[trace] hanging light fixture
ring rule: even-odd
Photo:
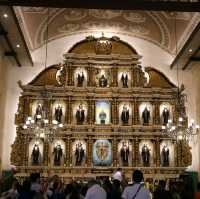
[[[182,83],[180,87],[179,80],[179,67],[177,62],[177,81],[178,85],[176,99],[176,110],[178,117],[177,121],[174,122],[170,119],[169,119],[167,124],[162,126],[162,131],[163,135],[167,136],[173,139],[174,140],[179,141],[183,140],[188,142],[192,140],[197,136],[199,135],[199,125],[196,125],[193,119],[190,121],[189,126],[187,121],[188,119],[186,115],[185,106],[185,96],[183,93],[184,89],[185,89],[183,84]],[[177,34],[176,19],[176,15],[175,17],[175,21],[174,25],[175,33],[176,57],[177,55]]]
[[[51,142],[54,140],[56,132],[61,129],[63,128],[63,124],[58,122],[57,120],[53,120],[50,122],[45,116],[40,113],[40,114],[35,115],[35,119],[30,116],[28,116],[25,122],[22,126],[23,129],[29,133],[35,136],[36,140],[37,139],[43,138]],[[49,25],[48,27],[49,21],[50,12],[49,14],[49,9],[48,7],[47,16],[46,30],[45,49],[45,66],[44,71],[46,70],[47,66],[48,48],[48,43]],[[44,84],[45,84],[43,92],[42,90],[42,95],[46,97],[48,97],[48,93],[46,89],[47,81],[47,77],[45,74]],[[47,111],[47,109],[42,109],[41,104],[38,105],[41,107],[42,111]]]

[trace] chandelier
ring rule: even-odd
[[[63,128],[63,124],[58,122],[57,120],[53,120],[50,123],[48,119],[42,119],[42,116],[40,115],[36,115],[36,117],[34,120],[31,116],[27,117],[25,124],[23,124],[23,129],[27,131],[27,132],[32,134],[37,139],[35,140],[42,138],[46,139],[48,141],[52,142],[54,139],[55,135],[57,131]]]
[[[179,88],[179,71],[178,62],[177,64],[177,78],[178,86],[176,98],[176,106],[175,110],[177,114],[176,117],[177,118],[169,119],[167,123],[168,124],[163,125],[162,128],[162,134],[166,136],[171,138],[172,140],[181,141],[183,140],[184,141],[188,142],[195,139],[199,134],[199,129],[200,129],[199,125],[195,124],[195,123],[194,119],[191,119],[188,125],[188,118],[186,114],[185,107],[185,94],[183,94],[184,88],[185,90],[183,83]],[[176,53],[176,57],[177,55],[177,43],[176,24],[176,16],[175,18],[175,33]]]
[[[32,134],[35,138],[37,140],[41,138],[43,138],[48,141],[51,142],[54,140],[55,135],[57,131],[62,129],[64,124],[60,123],[56,120],[49,121],[47,118],[48,118],[48,110],[45,106],[48,104],[38,104],[40,110],[38,114],[36,110],[36,113],[34,117],[29,116],[27,117],[25,122],[22,126],[23,129],[28,133]],[[46,29],[45,52],[45,70],[47,66],[48,38],[48,34],[49,26],[48,28],[49,18],[49,7],[48,9]],[[49,94],[47,90],[45,88],[41,93],[42,96],[46,98],[49,98]],[[46,85],[46,74],[45,76],[45,87]],[[38,106],[36,109],[37,110]]]

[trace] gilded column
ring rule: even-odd
[[[66,163],[65,161],[66,167],[69,167],[70,165],[70,158],[71,160],[70,156],[71,152],[70,148],[70,144],[71,140],[70,137],[67,137],[65,140],[66,155]]]
[[[172,109],[173,121],[175,124],[178,120],[178,112],[176,111],[176,107],[175,103],[172,104]]]
[[[160,102],[159,101],[155,101],[154,106],[154,123],[155,125],[159,125],[160,123]]]
[[[74,80],[73,82],[74,77],[73,79],[74,75],[73,73],[74,69],[71,63],[68,63],[67,66],[67,71],[68,77],[67,82],[68,86],[73,86],[74,84]]]
[[[112,99],[111,104],[111,123],[114,124],[115,124],[116,119],[115,118],[115,101],[116,100]]]
[[[95,115],[96,107],[95,109],[96,104],[94,98],[91,102],[91,107],[92,111],[91,118],[91,124],[93,124],[97,121],[95,119]]]
[[[88,77],[87,82],[87,86],[89,87],[93,87],[94,85],[94,77],[93,79],[94,75],[94,67],[93,69],[92,65],[90,65],[86,68],[87,70]]]
[[[92,147],[93,141],[91,137],[88,137],[87,144],[87,158],[86,156],[87,161],[85,162],[87,162],[87,166],[90,167],[92,166]]]
[[[91,125],[91,120],[92,110],[91,106],[92,108],[91,99],[88,99],[87,101],[88,109],[87,122],[87,123]]]
[[[113,139],[113,166],[116,167],[117,167],[118,164],[117,151],[118,153],[117,148],[117,140],[115,136]]]
[[[135,74],[134,65],[132,69],[131,67],[131,86],[134,87],[135,87]]]
[[[174,144],[174,167],[177,167],[178,165],[178,154],[177,147],[177,143],[175,140],[173,144]]]
[[[140,158],[139,145],[139,141],[138,137],[136,137],[135,142],[135,165],[136,167],[139,166],[140,162]]]
[[[119,124],[119,102],[117,98],[115,98],[115,112],[116,120],[116,124]]]
[[[48,113],[48,118],[50,122],[53,120],[53,104],[55,100],[51,100],[53,99],[49,100],[48,101],[48,109],[49,115]]]
[[[28,155],[27,151],[28,153],[28,148],[27,144],[28,140],[26,135],[25,135],[21,138],[22,140],[22,144],[23,142],[21,150],[22,154],[21,154],[23,158],[23,164],[24,166],[28,166]]]
[[[134,125],[136,125],[140,124],[139,115],[139,101],[138,103],[137,99],[135,99],[134,104]]]
[[[132,166],[135,167],[136,167],[136,155],[135,151],[136,145],[135,139],[133,139],[132,142]]]
[[[112,80],[113,78],[112,85],[113,87],[117,87],[118,85],[118,69],[116,65],[115,64],[113,68],[112,66],[111,73],[112,71]]]
[[[72,108],[72,103],[71,96],[68,96],[68,99],[66,101],[66,108],[65,119],[67,123],[67,124],[71,124],[72,122],[73,117]]]
[[[49,145],[48,141],[44,141],[44,149],[43,156],[44,166],[49,166],[51,154],[49,158],[49,154],[50,152],[49,149]]]
[[[160,139],[161,138],[157,137],[155,142],[156,146],[155,150],[156,148],[156,166],[159,167],[160,167]]]

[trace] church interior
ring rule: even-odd
[[[132,172],[138,168],[144,175],[144,182],[149,187],[154,187],[159,180],[178,182],[182,176],[192,183],[194,189],[200,177],[200,125],[200,78],[200,1],[145,1],[138,4],[128,3],[114,5],[112,0],[108,4],[91,2],[91,5],[68,3],[61,1],[57,4],[55,0],[40,2],[32,0],[11,2],[7,1],[0,1],[0,105],[1,112],[0,118],[0,181],[10,175],[11,171],[15,170],[15,178],[21,182],[32,173],[40,173],[40,177],[44,179],[54,175],[58,176],[65,184],[72,180],[88,182],[91,178],[112,178],[113,173],[121,169],[128,182],[132,182]]]

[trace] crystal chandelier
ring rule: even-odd
[[[199,134],[199,125],[195,124],[195,120],[191,119],[189,125],[188,122],[188,117],[186,116],[185,105],[185,95],[182,93],[184,90],[185,89],[183,83],[179,88],[179,72],[178,63],[177,66],[177,77],[178,87],[177,92],[176,107],[175,111],[177,112],[177,119],[173,117],[174,121],[171,119],[168,120],[167,124],[163,125],[162,128],[162,134],[171,138],[174,140],[179,141],[183,140],[188,142],[195,139]],[[175,18],[175,33],[176,53],[176,57],[177,55],[177,43],[176,24],[176,16]]]
[[[62,129],[63,128],[63,124],[58,122],[59,121],[55,120],[49,121],[45,115],[47,115],[47,109],[45,109],[41,111],[42,113],[35,115],[33,119],[30,115],[26,119],[25,124],[22,125],[22,128],[28,133],[32,134],[35,138],[37,140],[41,138],[43,138],[51,142],[54,140],[55,135],[57,131]],[[48,34],[49,26],[48,28],[49,18],[49,9],[48,7],[47,18],[46,30],[45,53],[45,70],[47,66],[48,38]],[[45,88],[41,93],[42,96],[46,98],[49,98],[48,92]],[[41,106],[45,106],[45,104],[43,105],[39,104],[39,106],[43,109]],[[45,78],[45,86],[47,82],[46,81],[46,75]]]
[[[177,140],[177,141],[181,140],[190,141],[194,139],[199,135],[199,125],[196,125],[193,119],[190,122],[187,128],[186,124],[185,126],[184,119],[181,117],[179,117],[177,123],[173,123],[171,119],[170,120],[169,119],[167,124],[162,126],[162,132],[164,135],[169,137],[173,139],[173,140]]]
[[[37,120],[34,120],[31,116],[27,117],[25,124],[23,124],[23,129],[27,131],[29,133],[33,133],[31,134],[35,136],[36,140],[37,139],[43,138],[48,140],[48,141],[52,142],[54,138],[57,131],[62,129],[63,128],[63,124],[58,122],[57,120],[53,120],[50,123],[48,119],[42,119],[42,116],[40,115],[36,115]]]

